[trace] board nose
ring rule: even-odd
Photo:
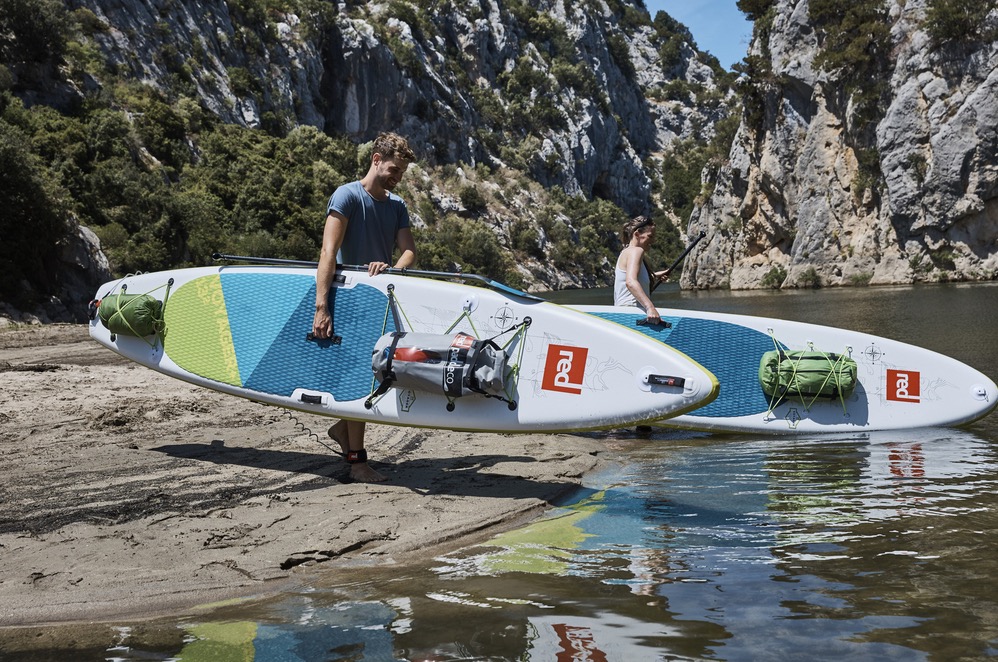
[[[982,381],[973,385],[970,390],[971,395],[974,399],[990,405],[987,410],[991,410],[998,402],[998,386],[991,380],[985,377]]]

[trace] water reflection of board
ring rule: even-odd
[[[667,426],[710,431],[755,432],[772,434],[901,429],[964,424],[987,415],[998,403],[998,386],[983,373],[954,359],[929,350],[877,336],[836,328],[783,320],[697,311],[660,310],[664,324],[655,326],[637,325],[645,317],[638,309],[604,306],[577,306],[580,310],[640,331],[688,355],[717,375],[722,391],[713,402],[693,412],[660,423]],[[846,354],[858,363],[858,384],[849,398],[774,399],[764,394],[759,381],[761,355],[776,348]]]
[[[612,662],[618,660],[644,660],[653,658],[655,649],[648,646],[647,642],[656,640],[664,635],[661,624],[640,621],[620,614],[604,613],[597,618],[578,615],[555,615],[529,618],[530,631],[527,635],[531,643],[524,659],[532,661],[559,662]]]
[[[474,287],[462,283],[397,273],[369,277],[365,271],[342,270],[331,294],[335,341],[317,341],[310,337],[315,305],[315,270],[311,268],[244,266],[195,268],[133,276],[101,286],[95,299],[113,301],[118,291],[164,299],[163,330],[158,336],[138,337],[111,333],[96,316],[90,324],[91,336],[114,351],[160,372],[206,387],[265,403],[336,417],[412,426],[515,432],[596,429],[675,415],[705,404],[717,395],[717,382],[708,371],[675,350],[618,325],[502,287]],[[378,340],[396,331],[442,334],[466,333],[478,339],[494,338],[508,357],[507,390],[499,396],[475,393],[456,398],[450,393],[391,388],[377,394],[371,354]]]

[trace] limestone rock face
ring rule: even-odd
[[[89,8],[106,28],[92,35],[110,62],[136,79],[161,88],[180,75],[191,83],[199,101],[225,121],[253,127],[276,121],[289,127],[304,124],[367,141],[386,128],[398,131],[420,147],[419,156],[425,163],[503,163],[497,148],[482,139],[495,128],[495,118],[483,117],[482,95],[496,99],[492,111],[507,116],[511,105],[547,98],[566,118],[541,132],[524,132],[528,171],[541,185],[560,186],[571,195],[604,196],[632,213],[647,212],[651,205],[651,184],[641,162],[676,138],[711,129],[718,111],[701,111],[692,98],[682,102],[649,100],[647,91],[678,76],[711,91],[715,86],[713,70],[701,62],[702,55],[687,45],[674,75],[664,74],[658,51],[661,40],[649,24],[621,26],[621,11],[642,11],[644,5],[634,0],[609,5],[602,1],[581,5],[563,0],[519,2],[533,14],[563,29],[572,52],[559,52],[548,33],[539,36],[510,5],[495,0],[469,5],[449,3],[440,11],[410,23],[394,15],[392,3],[327,3],[324,16],[246,16],[236,4],[220,0],[72,0],[73,8]],[[504,80],[519,66],[535,69],[538,83],[511,95]],[[576,62],[594,84],[584,91],[566,83],[557,66]],[[625,35],[627,63],[609,47],[611,38]]]
[[[88,304],[98,286],[113,278],[108,261],[101,249],[99,238],[88,228],[74,223],[74,229],[62,243],[60,257],[63,267],[60,271],[60,284],[61,292],[45,307],[53,321],[86,322],[87,316]]]
[[[827,98],[828,80],[814,63],[820,48],[815,30],[808,23],[808,0],[780,0],[767,45],[755,39],[750,52],[766,58],[779,85],[765,97],[762,127],[742,123],[712,196],[692,213],[690,235],[705,229],[709,235],[685,269],[681,282],[685,287],[746,289],[773,286],[785,275],[784,286],[872,284],[998,279],[998,43],[971,42],[941,47],[933,43],[924,26],[925,0],[889,1],[891,59],[886,84],[886,102],[869,144],[856,143],[853,109]],[[862,177],[859,149],[875,152],[881,178],[869,186]],[[998,23],[996,12],[988,19]]]
[[[164,88],[172,76],[180,76],[192,85],[199,100],[224,121],[254,127],[260,125],[262,112],[268,112],[298,119],[301,123],[322,126],[324,104],[319,90],[323,71],[319,43],[312,38],[310,26],[294,14],[286,14],[271,27],[260,17],[248,16],[235,19],[226,0],[207,0],[176,2],[158,2],[154,0],[70,0],[67,5],[92,11],[104,27],[92,35],[111,65],[129,73],[134,80]],[[243,88],[246,80],[252,81],[251,90]]]
[[[595,84],[590,95],[560,81],[551,55],[541,53],[522,23],[504,4],[492,1],[471,9],[453,5],[432,19],[438,34],[434,37],[392,17],[384,23],[398,41],[387,44],[373,27],[384,8],[372,8],[370,15],[340,15],[326,39],[322,96],[327,102],[323,126],[365,140],[386,127],[393,127],[427,149],[424,156],[432,163],[504,163],[503,156],[480,138],[495,128],[482,113],[481,92],[493,95],[501,113],[507,114],[513,105],[549,97],[553,106],[564,110],[563,123],[548,126],[540,140],[525,131],[523,148],[533,147],[525,163],[532,177],[542,185],[562,187],[569,195],[601,196],[614,201],[630,213],[646,212],[651,206],[651,183],[641,161],[674,140],[716,120],[699,111],[692,99],[685,103],[648,101],[646,91],[669,80],[662,71],[653,29],[638,25],[629,37],[628,63],[615,62],[607,40],[620,29],[616,17],[604,3],[595,3],[596,12],[568,2],[526,3],[563,26],[584,71],[591,75]],[[505,81],[519,67],[534,69],[542,84],[521,92],[527,100],[509,94]],[[700,54],[688,48],[685,59],[685,77],[699,74],[706,89],[714,89],[713,72],[698,61]],[[411,53],[407,66],[399,67],[399,43]],[[454,76],[454,62],[458,60],[466,75]]]

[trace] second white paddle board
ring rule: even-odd
[[[687,310],[660,309],[663,324],[651,326],[637,324],[646,318],[641,310],[632,307],[576,306],[578,310],[642,333],[684,353],[711,371],[720,381],[720,395],[704,407],[659,423],[668,426],[698,430],[776,434],[870,430],[888,430],[965,424],[989,414],[998,402],[998,389],[992,379],[972,367],[937,352],[885,338],[844,329],[777,319]],[[775,397],[767,394],[760,384],[760,363],[767,351],[814,352],[850,358],[856,362],[858,383],[848,397]]]

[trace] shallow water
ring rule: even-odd
[[[311,585],[297,592],[139,625],[122,622],[113,639],[96,649],[65,648],[6,656],[10,660],[77,659],[218,661],[415,660],[972,660],[998,657],[998,413],[965,428],[787,438],[681,433],[662,429],[640,439],[628,430],[593,435],[606,441],[612,466],[588,479],[574,501],[523,528],[417,567],[316,570]],[[866,331],[940,351],[968,363],[994,378],[998,373],[998,286],[992,284],[768,293],[657,293],[662,305],[794,319]],[[586,292],[569,300],[597,304],[606,292]]]

